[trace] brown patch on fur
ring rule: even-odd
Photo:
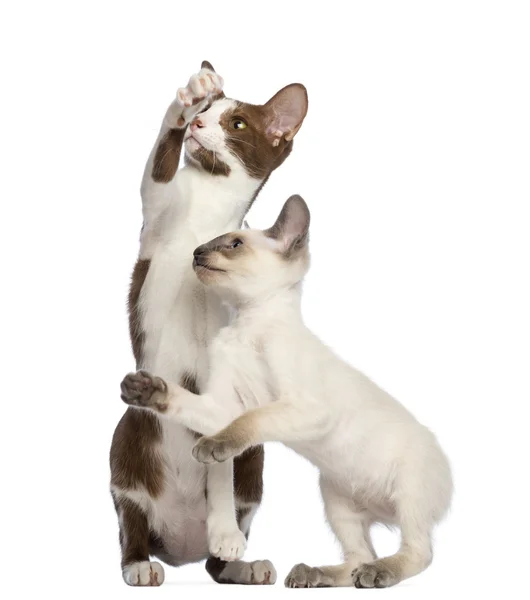
[[[155,182],[163,183],[167,183],[172,180],[178,168],[185,133],[186,129],[169,129],[159,142],[154,158],[152,172],[152,177]]]
[[[226,176],[230,175],[231,169],[227,164],[217,157],[213,151],[208,150],[201,146],[195,150],[190,155],[190,157],[211,175]],[[185,158],[187,163],[189,162],[189,158],[187,154]]]
[[[251,509],[249,506],[245,506],[241,507],[237,507],[236,510],[236,517],[239,528],[241,528],[241,523],[242,519],[246,517],[250,513]]]
[[[155,447],[161,439],[162,434],[160,424],[156,416],[146,411],[133,408],[128,408],[119,423],[114,433],[110,453],[111,484],[122,490],[132,490],[144,487],[152,498],[157,498],[163,489],[163,466]]]
[[[252,447],[234,459],[234,492],[236,503],[239,501],[245,503],[260,503],[262,499],[263,489],[264,447],[262,445]]]
[[[143,353],[144,333],[141,327],[141,321],[139,307],[139,301],[141,290],[146,278],[150,264],[150,260],[144,259],[138,259],[135,265],[131,278],[128,300],[129,324],[129,329],[132,348],[137,366],[141,363]]]
[[[293,143],[282,138],[277,146],[273,146],[266,132],[269,117],[269,113],[265,106],[247,104],[239,101],[236,107],[227,111],[221,115],[220,122],[226,134],[226,144],[229,149],[241,162],[250,176],[262,180],[267,179],[273,171],[280,166],[291,152]],[[236,118],[243,119],[247,124],[247,128],[240,130],[234,130],[230,124]]]
[[[126,498],[117,498],[113,496],[116,509],[121,521],[120,534],[120,543],[122,554],[121,564],[123,568],[131,563],[145,561],[149,560],[150,549],[149,546],[149,529],[147,517],[137,504]]]
[[[210,556],[207,560],[205,564],[205,568],[208,573],[216,583],[225,584],[233,584],[237,582],[225,579],[222,579],[220,577],[226,566],[227,562],[222,560],[217,557]]]

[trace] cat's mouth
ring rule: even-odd
[[[193,266],[194,270],[203,269],[210,271],[219,272],[226,272],[222,269],[221,269],[214,267],[203,259],[201,256],[195,256],[193,262]]]
[[[204,147],[200,141],[192,134],[194,133],[190,133],[190,135],[186,138],[185,142],[195,142],[199,147],[204,148]]]

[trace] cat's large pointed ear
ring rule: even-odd
[[[278,146],[282,136],[287,141],[291,141],[299,130],[307,113],[308,107],[308,101],[307,90],[302,84],[294,83],[285,87],[275,94],[264,106],[269,113],[266,133],[274,146]]]
[[[303,249],[307,246],[309,237],[310,213],[308,206],[301,196],[297,195],[292,195],[285,203],[274,225],[264,232],[266,236],[277,241],[281,250],[287,257],[291,257],[299,251]]]

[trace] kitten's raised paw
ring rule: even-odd
[[[300,563],[293,567],[285,579],[285,587],[292,588],[304,588],[327,587],[332,587],[332,579],[327,575],[319,567],[310,567],[306,564]]]
[[[246,539],[243,533],[238,529],[231,531],[224,531],[213,528],[212,532],[209,535],[209,550],[211,555],[219,558],[224,561],[233,561],[241,558],[245,552],[246,546]]]
[[[384,559],[382,559],[371,563],[363,564],[352,572],[353,583],[356,588],[383,588],[392,586],[399,582],[399,577],[385,563]]]
[[[165,400],[167,393],[167,384],[160,378],[152,375],[146,371],[141,370],[137,372],[128,374],[123,380],[121,384],[121,397],[124,402],[130,405],[153,409],[159,412],[164,412],[167,407]]]
[[[157,562],[142,561],[133,563],[124,567],[122,571],[123,578],[126,583],[131,586],[160,586],[164,581],[164,571],[162,565]]]
[[[210,464],[217,462],[223,462],[239,453],[236,447],[232,443],[217,438],[217,436],[211,437],[202,437],[193,448],[192,453],[194,458],[201,463]]]

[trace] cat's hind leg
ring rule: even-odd
[[[122,554],[122,575],[126,584],[133,586],[160,586],[164,581],[164,569],[159,562],[149,560],[149,529],[147,517],[140,507],[131,500],[113,495],[113,499],[118,516],[120,531],[120,543]]]
[[[286,587],[297,588],[320,587],[346,587],[353,586],[351,573],[353,569],[368,561],[374,561],[375,555],[369,535],[369,529],[371,522],[371,517],[368,512],[357,506],[353,499],[335,487],[332,483],[321,476],[320,484],[327,520],[342,546],[344,562],[339,565],[316,567],[310,567],[304,564],[295,565],[291,570],[285,581]]]

